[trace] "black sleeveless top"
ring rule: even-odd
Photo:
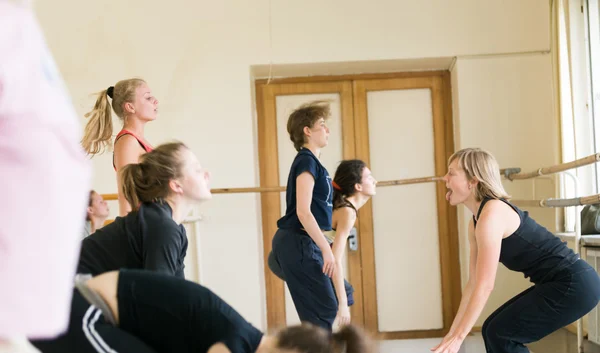
[[[579,256],[572,251],[561,239],[529,217],[528,212],[521,210],[504,199],[499,199],[511,207],[520,216],[520,224],[516,231],[502,241],[500,256],[499,261],[511,270],[521,272],[535,284],[542,283],[549,279],[559,271],[569,266],[579,259]],[[481,213],[483,208],[490,198],[485,198],[481,203],[477,215],[477,219]],[[477,222],[473,216],[475,227]]]

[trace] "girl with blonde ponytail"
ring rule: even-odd
[[[146,123],[156,119],[158,111],[158,101],[153,95],[147,83],[143,79],[134,78],[120,81],[116,84],[98,93],[98,97],[92,110],[84,116],[89,119],[86,125],[82,145],[89,156],[103,153],[106,149],[111,147],[113,133],[112,114],[113,110],[123,123],[123,127],[116,137],[114,143],[113,166],[117,173],[125,166],[132,163],[137,163],[141,155],[151,151],[153,147],[144,139],[144,128]],[[119,205],[119,213],[122,217],[131,210],[131,206],[121,192],[121,179],[117,176],[117,181]]]

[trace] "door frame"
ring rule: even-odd
[[[256,86],[258,122],[258,143],[259,149],[260,183],[261,187],[279,186],[279,167],[276,104],[276,97],[283,95],[338,93],[340,97],[342,124],[342,159],[354,158],[355,148],[352,96],[352,81],[336,80],[335,81],[315,82],[284,83],[270,85],[258,80]],[[282,327],[286,325],[285,299],[284,283],[268,269],[268,256],[272,247],[272,239],[277,229],[277,221],[281,216],[280,192],[261,192],[262,229],[263,233],[264,264],[267,308],[267,324],[269,328]],[[360,255],[353,251],[348,253],[349,280],[351,281],[361,274],[360,269]],[[351,308],[351,315],[359,322],[363,322],[362,300],[358,306],[355,299],[355,303]],[[358,281],[355,287],[355,298],[362,294],[362,284]]]
[[[363,253],[362,262],[365,316],[365,329],[383,339],[396,339],[442,337],[448,332],[460,304],[461,288],[457,215],[457,209],[446,202],[445,195],[447,191],[443,183],[436,183],[436,193],[438,224],[439,258],[441,276],[443,329],[418,330],[391,332],[379,332],[378,317],[373,220],[372,202],[368,202],[359,210],[361,247]],[[356,132],[357,157],[370,165],[370,148],[369,141],[367,103],[366,94],[373,91],[422,89],[429,89],[431,93],[434,143],[434,159],[436,177],[446,173],[448,159],[454,151],[450,77],[448,72],[440,75],[379,79],[355,80],[353,84]]]
[[[260,187],[279,187],[279,167],[277,145],[276,96],[282,95],[322,93],[339,93],[340,97],[342,120],[343,158],[360,158],[369,164],[368,132],[360,134],[355,132],[368,127],[365,109],[357,99],[357,81],[371,80],[376,84],[383,79],[412,78],[421,85],[427,81],[432,92],[433,117],[442,121],[444,129],[434,131],[434,141],[441,137],[445,143],[435,147],[436,155],[435,162],[436,176],[445,174],[447,160],[454,151],[454,143],[450,71],[406,72],[397,73],[299,77],[271,79],[256,79],[255,84],[258,131],[258,144],[260,176]],[[356,227],[359,231],[359,250],[348,253],[349,279],[355,289],[355,304],[351,307],[352,321],[364,327],[371,333],[382,339],[441,337],[447,333],[460,303],[461,289],[458,235],[458,221],[456,208],[446,204],[444,184],[438,183],[437,190],[440,257],[442,277],[443,329],[382,333],[378,331],[373,234],[373,215],[370,201],[360,209]],[[280,216],[280,192],[262,192],[261,199],[266,303],[268,328],[284,327],[286,323],[284,283],[268,269],[267,256],[271,250],[271,241],[277,229],[276,223]],[[365,91],[378,88],[371,83],[365,82]]]

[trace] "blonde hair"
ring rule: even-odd
[[[448,159],[448,165],[456,159],[459,166],[465,173],[469,181],[474,180],[478,181],[475,191],[475,196],[477,201],[481,201],[485,198],[498,199],[510,199],[511,197],[505,190],[502,184],[500,173],[499,166],[495,158],[487,151],[477,148],[466,148],[456,152]]]
[[[128,202],[134,211],[138,209],[140,203],[164,200],[171,192],[169,182],[181,176],[184,162],[181,157],[181,151],[188,148],[186,145],[180,142],[173,142],[160,145],[150,152],[143,154],[140,158],[140,162],[126,165],[120,172],[122,180],[122,192]]]
[[[111,112],[113,110],[122,121],[125,119],[123,107],[125,103],[134,103],[136,90],[140,86],[146,83],[144,80],[136,78],[118,81],[113,88],[111,87],[98,93],[98,97],[92,110],[84,115],[90,120],[86,124],[83,138],[81,142],[84,149],[87,153],[92,155],[104,152],[108,148],[112,146],[111,140],[113,132],[112,117]],[[112,97],[112,109],[108,99]]]

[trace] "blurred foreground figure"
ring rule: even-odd
[[[0,194],[3,200],[0,210],[0,351],[28,352],[25,338],[37,338],[54,337],[66,330],[81,233],[84,223],[84,211],[88,200],[91,172],[90,166],[80,145],[81,127],[46,44],[32,9],[26,4],[20,5],[15,1],[0,0]]]

